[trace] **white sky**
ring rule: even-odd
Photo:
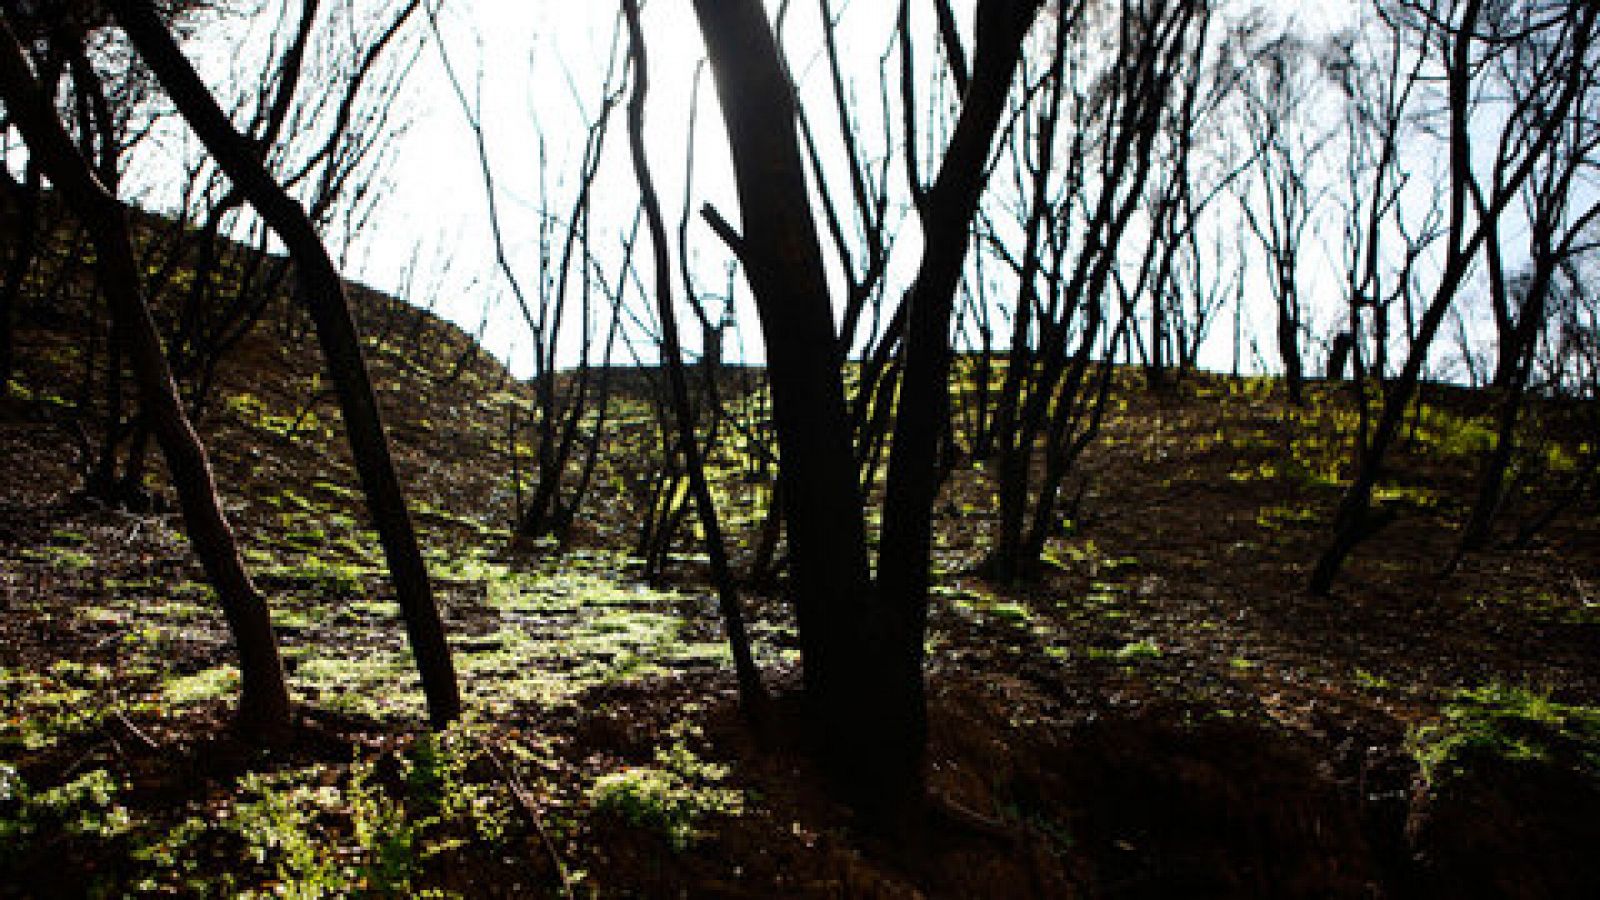
[[[528,332],[497,273],[474,141],[439,61],[442,45],[470,92],[479,91],[508,248],[519,276],[530,287],[537,278],[539,208],[566,216],[587,120],[597,110],[618,4],[572,0],[427,0],[438,9],[443,44],[424,47],[407,86],[404,133],[398,136],[381,207],[356,242],[346,273],[384,289],[397,290],[408,267],[418,273],[412,298],[474,332],[484,323],[483,342],[523,376],[531,369]],[[669,228],[674,237],[680,212],[687,115],[696,64],[703,52],[690,0],[646,0],[644,11],[652,84],[646,140]],[[860,110],[862,139],[869,148],[882,144],[876,116],[879,62],[891,39],[897,4],[889,0],[833,0],[833,11],[843,19],[839,37]],[[266,52],[281,3],[300,0],[261,0],[258,19],[205,30],[190,44],[190,52],[215,84],[248,80],[248,57]],[[738,216],[715,93],[708,70],[701,84],[694,207],[710,201],[737,225]],[[816,100],[814,120],[828,154],[834,131],[826,71],[819,58],[817,3],[794,0],[786,24],[786,43],[803,95]],[[625,121],[619,109],[608,142],[609,172],[602,175],[593,210],[597,228],[614,242],[631,219],[638,194],[627,165]],[[691,234],[691,263],[703,291],[723,290],[727,252],[696,217]],[[1296,19],[1313,32],[1347,22],[1354,4],[1287,0],[1271,6],[1271,16]],[[897,237],[890,291],[902,290],[919,248],[914,216],[895,215]],[[1313,293],[1336,284],[1315,241],[1309,241],[1304,280]],[[361,11],[394,0],[325,0],[323,14],[360,20]],[[937,65],[931,20],[924,4],[918,4],[921,66]],[[1228,323],[1218,321],[1209,345],[1209,363],[1224,367],[1232,354]],[[746,301],[740,301],[747,356],[759,358],[760,349]],[[1248,329],[1267,336],[1265,309],[1249,315]],[[904,196],[904,174],[895,158],[891,192]],[[650,259],[643,240],[635,263],[648,280]],[[898,61],[889,59],[890,92],[898,91]],[[970,0],[955,3],[964,25],[970,17]],[[548,168],[540,181],[540,133]],[[919,83],[919,102],[928,102],[929,85]]]
[[[443,46],[471,92],[478,61],[483,61],[482,105],[508,244],[524,281],[532,282],[538,250],[535,216],[540,204],[537,128],[543,135],[550,168],[545,182],[551,211],[566,216],[588,122],[597,111],[620,4],[513,0],[456,0],[445,4],[440,18]],[[492,243],[485,221],[485,193],[471,136],[433,45],[414,72],[415,116],[393,175],[382,244],[372,246],[362,276],[388,288],[416,240],[450,256],[459,276],[475,272],[499,304],[488,316],[484,343],[526,375],[528,332],[493,268]],[[673,241],[681,211],[690,96],[703,47],[689,0],[653,0],[644,4],[651,84],[645,141]],[[738,215],[715,90],[708,69],[700,80],[694,209],[709,201],[737,226]],[[627,161],[625,121],[619,108],[607,141],[609,160],[595,196],[594,220],[616,238],[631,222],[638,195]],[[841,34],[847,59],[861,60],[865,88],[875,91],[877,60],[892,29],[894,4],[877,0],[844,0],[835,4],[856,28]],[[703,290],[723,290],[727,252],[696,216],[689,250]],[[483,291],[440,296],[437,310],[470,330],[483,321]],[[817,6],[801,0],[789,16],[790,47],[814,47]],[[803,90],[824,90],[826,75],[813,56],[792,59]],[[636,263],[647,280],[649,257],[641,240]],[[693,329],[686,328],[685,341],[694,347]],[[745,308],[739,320],[755,321]]]

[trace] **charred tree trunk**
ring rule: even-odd
[[[10,383],[15,367],[15,323],[26,278],[38,253],[40,180],[38,166],[30,162],[22,184],[8,184],[15,229],[8,237],[13,245],[0,288],[0,400],[9,394]]]
[[[955,298],[969,249],[973,219],[986,181],[987,163],[1026,35],[1038,10],[1038,0],[988,0],[977,7],[977,50],[961,111],[938,175],[919,208],[924,234],[924,251],[909,298],[903,367],[884,504],[878,587],[885,614],[888,666],[884,705],[896,719],[887,736],[898,744],[883,748],[896,772],[920,768],[927,728],[923,676],[934,502],[940,485],[940,442],[948,431],[951,328]]]
[[[789,542],[790,584],[798,622],[806,692],[819,729],[823,754],[849,794],[872,795],[878,771],[863,763],[882,753],[886,718],[877,691],[883,682],[877,654],[864,632],[875,607],[869,571],[864,514],[823,257],[811,210],[797,132],[794,88],[785,71],[763,4],[757,0],[695,0],[695,9],[718,87],[733,162],[744,232],[732,238],[755,298],[766,348],[775,427],[782,458],[779,490]]]
[[[682,455],[691,493],[702,527],[705,545],[738,680],[741,706],[746,716],[757,717],[763,712],[767,695],[754,662],[732,570],[729,565],[719,517],[706,479],[684,367],[673,303],[670,252],[658,195],[648,163],[644,141],[644,107],[649,85],[648,56],[640,23],[637,0],[622,0],[629,30],[629,53],[633,71],[633,90],[628,109],[630,155],[644,208],[655,264],[655,292],[662,332],[661,348]]]

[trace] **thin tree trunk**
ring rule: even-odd
[[[959,117],[937,177],[920,209],[926,239],[919,270],[910,294],[904,372],[901,381],[884,504],[878,587],[884,610],[888,683],[883,686],[885,711],[895,718],[884,736],[897,744],[881,748],[888,771],[920,780],[927,725],[923,674],[932,542],[932,512],[939,486],[939,444],[948,427],[951,348],[950,330],[955,298],[969,246],[973,219],[985,182],[988,159],[1025,36],[1038,9],[1038,0],[986,0],[977,10],[977,46],[972,74]]]
[[[15,323],[25,282],[38,251],[40,179],[37,165],[29,163],[23,184],[7,184],[14,195],[18,232],[12,236],[14,243],[0,290],[0,400],[9,395],[10,383],[15,367]]]
[[[742,260],[756,303],[767,353],[775,429],[782,455],[780,495],[788,537],[791,587],[798,622],[806,691],[819,727],[823,755],[846,792],[862,798],[875,792],[874,775],[858,764],[878,753],[884,719],[873,695],[880,680],[877,655],[862,633],[874,606],[869,571],[864,513],[823,257],[811,210],[797,131],[794,89],[782,64],[763,4],[757,0],[695,0],[694,6],[718,87],[734,167],[744,234],[727,236]]]
[[[673,302],[670,252],[658,196],[649,167],[644,142],[644,106],[649,87],[647,51],[639,19],[637,0],[622,0],[630,35],[629,52],[633,69],[633,90],[628,109],[629,141],[632,164],[640,190],[655,260],[655,290],[662,335],[662,354],[667,373],[683,459],[704,534],[704,542],[736,671],[742,709],[747,716],[757,718],[765,712],[766,692],[754,662],[737,591],[728,561],[719,519],[705,475],[684,369]]]

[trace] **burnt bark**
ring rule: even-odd
[[[671,257],[658,194],[649,168],[644,141],[644,109],[649,87],[648,55],[640,23],[637,0],[622,0],[629,31],[629,51],[633,74],[633,89],[628,108],[630,155],[643,206],[654,259],[654,286],[662,333],[661,349],[680,447],[692,497],[702,526],[706,548],[738,680],[741,706],[747,717],[758,717],[763,713],[767,696],[752,656],[750,644],[715,505],[707,480],[685,373],[673,302]]]
[[[884,724],[872,695],[881,675],[862,626],[874,606],[869,570],[864,515],[823,257],[811,211],[797,131],[795,97],[760,0],[696,0],[695,8],[715,77],[731,151],[744,232],[733,238],[754,296],[766,348],[775,428],[780,449],[779,490],[789,544],[790,588],[798,622],[806,691],[819,730],[824,755],[850,791],[864,794],[872,790],[870,767],[854,765],[877,754],[877,736]]]

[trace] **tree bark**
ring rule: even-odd
[[[13,244],[0,289],[0,401],[9,395],[11,379],[15,369],[15,323],[26,278],[37,254],[39,225],[39,199],[40,189],[38,167],[30,163],[22,184],[8,183],[5,188],[13,195],[10,201],[15,207],[14,221],[16,230],[7,236]]]
[[[885,749],[893,758],[890,770],[900,772],[920,767],[927,729],[923,680],[924,644],[927,620],[933,508],[940,482],[939,445],[948,423],[952,315],[971,237],[972,223],[986,179],[988,159],[1025,36],[1039,7],[1039,0],[984,0],[977,10],[977,46],[973,70],[954,132],[936,178],[919,210],[924,232],[924,250],[908,303],[904,374],[901,381],[884,504],[878,587],[887,622],[885,708],[896,717],[887,737],[899,744]]]
[[[871,793],[872,775],[856,764],[874,755],[883,719],[872,695],[882,680],[863,625],[874,616],[865,523],[823,256],[809,201],[797,133],[794,89],[786,74],[762,3],[757,0],[695,0],[695,8],[715,77],[731,151],[744,233],[733,237],[754,296],[766,348],[775,426],[781,457],[779,491],[788,535],[791,588],[798,622],[806,691],[819,727],[824,756],[849,793]]]
[[[636,0],[622,0],[630,36],[629,52],[633,70],[633,89],[628,108],[630,154],[644,209],[654,258],[656,300],[662,332],[661,349],[685,467],[704,534],[704,540],[739,685],[741,706],[746,716],[755,719],[764,714],[767,696],[754,660],[713,497],[707,482],[684,369],[673,302],[670,252],[659,201],[648,163],[643,135],[645,102],[649,89],[648,58]]]

